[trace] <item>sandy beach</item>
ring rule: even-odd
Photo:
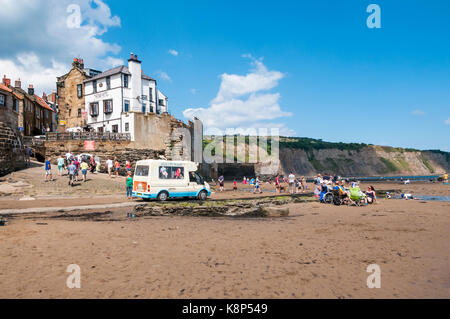
[[[379,204],[365,207],[338,207],[316,203],[290,204],[291,217],[266,219],[260,218],[246,219],[178,217],[147,217],[131,220],[125,218],[128,209],[111,210],[111,220],[101,221],[47,218],[53,214],[20,215],[10,220],[8,226],[0,228],[0,298],[450,298],[450,229],[449,203],[391,200],[381,200]],[[81,266],[81,289],[66,288],[67,267],[70,263]],[[367,276],[366,267],[374,263],[381,267],[381,289],[369,289],[366,285]]]
[[[450,202],[380,199],[378,204],[361,207],[340,207],[318,203],[311,198],[312,183],[303,197],[303,203],[289,203],[290,217],[274,218],[146,217],[130,219],[125,216],[142,200],[130,200],[125,199],[123,178],[112,179],[103,174],[89,176],[89,181],[72,188],[67,185],[67,177],[57,177],[55,182],[42,182],[42,167],[36,167],[7,176],[0,181],[0,213],[6,209],[25,209],[50,208],[53,212],[36,212],[6,215],[8,223],[0,228],[0,298],[450,298]],[[416,182],[409,185],[397,183],[374,183],[375,189],[382,191],[408,192],[418,195],[449,196],[449,185]],[[226,183],[226,192],[213,192],[211,201],[268,196],[276,196],[273,185],[262,184],[263,195],[253,194],[251,186],[238,184],[238,191],[232,191],[232,183]],[[67,267],[72,263],[81,267],[81,289],[70,289],[66,287]],[[381,266],[381,289],[367,289],[367,267],[370,263]],[[106,205],[102,208],[67,211],[61,209],[79,205]],[[130,207],[108,208],[109,204],[130,203]],[[361,184],[363,190],[369,185]]]

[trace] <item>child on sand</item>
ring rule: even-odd
[[[51,158],[48,158],[46,162],[45,163],[45,182],[49,181],[53,181],[51,167]]]
[[[256,178],[254,182],[254,193],[262,193],[261,189],[260,188],[260,182],[259,177],[256,177]]]
[[[218,179],[220,192],[223,192],[224,190],[224,177],[222,174]]]
[[[128,171],[128,174],[126,179],[126,183],[127,199],[132,199],[132,195],[133,181],[132,172],[130,171]]]
[[[237,183],[236,179],[234,179],[233,184],[233,190],[236,191],[237,191]]]

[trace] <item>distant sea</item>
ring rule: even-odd
[[[414,181],[431,181],[429,180],[437,181],[437,179],[442,175],[428,175],[426,176],[385,176],[363,177],[343,177],[350,180],[355,179],[361,181],[403,181],[407,180]]]

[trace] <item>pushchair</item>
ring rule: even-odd
[[[334,205],[338,206],[348,204],[349,199],[347,195],[348,194],[342,194],[342,192],[338,189],[333,189],[332,194],[332,201]]]
[[[359,186],[354,187],[350,188],[350,197],[351,203],[356,205],[357,206],[361,206],[366,204],[366,195],[360,191],[360,190]]]

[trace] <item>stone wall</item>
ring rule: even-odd
[[[126,160],[130,160],[133,166],[138,160],[151,159],[158,159],[164,155],[164,151],[160,150],[144,149],[135,149],[132,142],[124,141],[95,141],[95,151],[86,151],[84,148],[84,141],[78,141],[72,140],[70,141],[45,141],[45,153],[44,155],[46,158],[51,157],[54,164],[59,156],[64,156],[68,152],[76,155],[84,153],[100,157],[101,161],[102,171],[106,172],[105,163],[108,158],[113,160],[117,158],[121,165],[121,169],[120,173],[123,175],[126,173],[124,168]]]
[[[58,131],[63,132],[66,128],[77,127],[81,127],[85,124],[85,120],[83,118],[78,116],[78,109],[85,110],[85,99],[84,94],[80,99],[77,95],[77,84],[83,84],[83,93],[84,91],[84,80],[88,78],[85,73],[80,68],[73,66],[69,73],[59,78],[57,83],[58,97],[57,102],[59,110],[59,120],[67,121],[65,126],[58,126]]]
[[[24,154],[24,150],[19,136],[16,131],[11,128],[4,123],[0,121],[0,176],[3,176],[12,172],[15,170],[25,168]]]

